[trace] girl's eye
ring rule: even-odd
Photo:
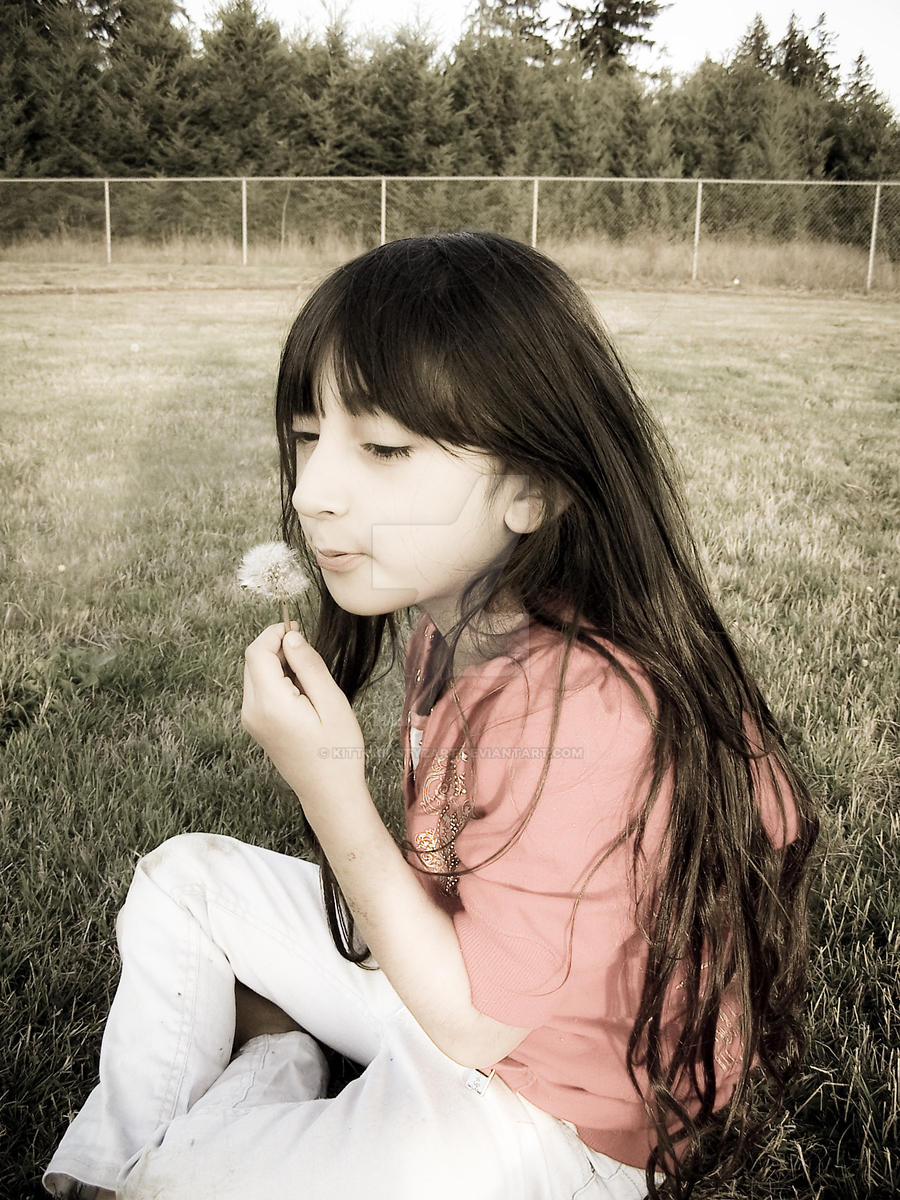
[[[290,441],[296,445],[305,445],[314,443],[318,439],[318,435],[314,433],[303,431],[293,430],[290,435]]]
[[[408,446],[387,446],[369,443],[364,446],[374,457],[383,460],[405,458],[409,456],[412,448]]]
[[[409,457],[412,451],[412,446],[390,446],[373,443],[363,443],[363,449],[378,460],[385,461]],[[294,430],[291,434],[291,440],[296,447],[305,449],[313,446],[318,440],[318,434],[314,432]]]

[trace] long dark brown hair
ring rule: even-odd
[[[647,1165],[648,1190],[656,1197],[655,1171],[666,1174],[669,1194],[688,1196],[709,1147],[731,1146],[727,1158],[736,1166],[758,1121],[757,1076],[774,1106],[799,1061],[807,955],[806,912],[809,855],[818,828],[808,792],[789,759],[777,725],[711,602],[677,488],[668,448],[585,295],[559,267],[530,248],[494,234],[463,233],[399,240],[363,255],[326,278],[305,304],[285,342],[278,379],[276,412],[281,464],[284,536],[304,549],[291,497],[296,481],[291,419],[317,410],[317,385],[332,370],[342,402],[350,412],[383,411],[415,433],[447,446],[473,448],[493,456],[506,472],[530,477],[549,501],[542,526],[518,541],[507,560],[468,588],[459,625],[447,636],[451,651],[463,629],[499,595],[512,596],[532,620],[558,631],[567,655],[576,641],[608,656],[610,644],[640,664],[656,694],[651,780],[645,803],[623,831],[638,865],[645,829],[665,776],[673,779],[671,805],[657,871],[636,902],[648,949],[642,992],[628,1047],[627,1067],[654,1123],[657,1145]],[[395,615],[357,617],[338,608],[310,562],[321,595],[316,647],[351,701],[373,677],[385,647],[397,651]],[[735,1092],[724,1113],[716,1112],[716,1036],[726,996],[740,1014],[743,1056]],[[364,958],[333,875],[323,861],[326,900],[334,941],[348,959]],[[757,800],[762,785],[776,796],[786,836],[769,836]],[[673,1048],[664,1029],[677,987],[681,1035]]]

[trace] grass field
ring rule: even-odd
[[[242,648],[275,614],[241,597],[233,580],[245,547],[275,534],[278,505],[271,399],[280,341],[296,306],[299,275],[279,272],[277,289],[262,290],[266,273],[182,274],[183,291],[140,289],[163,281],[136,268],[126,275],[70,266],[66,293],[0,295],[0,582],[0,846],[3,852],[2,1119],[0,1199],[36,1196],[39,1169],[92,1082],[101,1024],[116,977],[111,928],[136,858],[170,834],[189,829],[221,831],[281,850],[304,852],[297,808],[238,726]],[[900,810],[897,781],[900,390],[896,369],[900,307],[885,300],[680,290],[596,292],[596,299],[675,444],[717,600],[759,672],[823,809],[823,845],[814,901],[815,949],[810,1006],[811,1055],[784,1116],[741,1179],[704,1197],[887,1198],[900,1184],[900,1019]],[[364,700],[366,740],[386,743],[397,718],[398,680],[390,678]],[[374,790],[385,811],[396,818],[395,754],[376,755]],[[111,281],[134,291],[90,292],[90,286]],[[52,278],[31,267],[32,285],[54,287]]]

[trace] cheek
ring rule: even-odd
[[[417,486],[408,493],[407,509],[410,526],[421,529],[445,529],[449,531],[459,528],[477,527],[486,516],[485,493],[486,481],[484,476],[472,472],[456,470],[442,472],[438,470],[417,481]]]
[[[373,524],[371,529],[373,558],[377,569],[398,570],[405,576],[420,576],[432,569],[436,553],[440,543],[439,532],[444,527],[397,521]]]
[[[374,549],[382,548],[384,552],[405,556],[415,563],[421,560],[450,563],[467,556],[484,535],[486,514],[477,481],[466,481],[461,485],[455,480],[457,486],[442,488],[438,481],[402,497],[395,497],[390,516],[372,525]]]

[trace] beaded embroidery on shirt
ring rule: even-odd
[[[465,770],[468,755],[464,748],[452,753],[436,753],[422,779],[419,806],[423,812],[438,815],[433,826],[416,834],[412,841],[425,869],[440,875],[442,888],[449,894],[457,894],[459,878],[455,871],[460,861],[455,849],[455,839],[472,814],[474,806],[467,793]],[[423,731],[413,728],[410,719],[408,725],[410,764],[414,773],[418,770]],[[430,653],[434,629],[429,629],[425,635],[425,657]],[[422,685],[423,671],[420,666],[415,673],[415,684]]]
[[[426,869],[443,874],[442,885],[447,894],[457,894],[459,877],[454,872],[460,861],[455,850],[455,839],[472,814],[474,807],[467,794],[465,778],[465,764],[468,759],[467,751],[462,749],[451,755],[440,753],[436,754],[422,782],[420,809],[428,814],[437,813],[437,821],[432,827],[417,834],[414,839],[414,844]]]

